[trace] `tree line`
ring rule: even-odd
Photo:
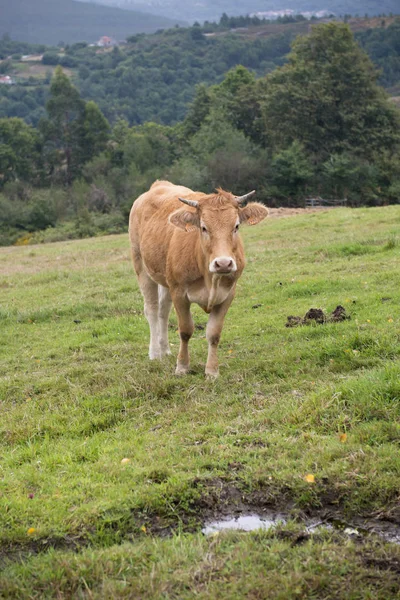
[[[258,199],[270,205],[302,205],[306,197],[316,194],[331,198],[347,198],[351,204],[375,205],[400,200],[400,112],[377,83],[378,73],[346,24],[330,23],[314,26],[310,35],[298,37],[293,44],[287,63],[261,78],[242,66],[234,67],[217,85],[198,84],[194,99],[184,119],[171,127],[153,122],[131,126],[126,119],[118,119],[112,127],[96,103],[84,100],[60,66],[54,73],[46,106],[47,114],[35,128],[18,118],[0,119],[0,232],[2,243],[91,235],[101,231],[119,231],[125,229],[131,202],[157,178],[164,178],[206,192],[220,185],[239,195],[256,187]]]

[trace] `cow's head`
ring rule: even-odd
[[[178,210],[171,214],[170,223],[188,232],[197,230],[200,236],[202,248],[209,266],[209,271],[214,274],[225,275],[233,273],[237,270],[236,251],[238,246],[239,236],[239,227],[243,222],[253,226],[263,220],[268,214],[268,210],[263,204],[253,203],[243,206],[246,200],[254,195],[255,191],[237,198],[228,192],[218,189],[217,194],[205,195],[198,200],[191,200],[179,198],[180,201],[189,206],[192,210],[184,208]]]

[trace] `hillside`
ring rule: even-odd
[[[261,77],[284,63],[292,41],[298,34],[308,34],[311,22],[304,21],[289,23],[272,22],[233,31],[229,29],[206,33],[198,28],[175,28],[151,35],[133,36],[128,44],[112,51],[78,46],[69,48],[65,54],[46,53],[47,62],[4,61],[0,67],[22,85],[0,86],[0,117],[21,117],[36,125],[45,112],[44,108],[52,69],[58,60],[71,76],[85,99],[94,99],[111,123],[122,117],[134,125],[149,121],[171,124],[184,118],[188,105],[194,97],[196,84],[204,83],[209,85],[219,83],[229,69],[240,63]],[[396,41],[400,33],[400,19],[386,18],[384,28],[381,19],[350,19],[350,25],[360,43],[378,68],[382,69],[381,82],[394,95],[399,95],[400,77],[400,54]],[[27,54],[37,52],[19,44],[2,41],[0,45],[0,58],[16,53]]]
[[[55,45],[62,41],[66,43],[85,41],[92,42],[104,35],[110,36],[118,40],[123,40],[129,35],[141,32],[151,33],[160,28],[173,27],[177,21],[163,17],[136,11],[128,11],[90,3],[83,3],[72,0],[64,0],[60,2],[53,0],[0,0],[0,35],[9,34],[12,39],[35,43]]]
[[[296,12],[317,11],[325,10],[338,15],[350,14],[355,15],[373,15],[395,13],[399,10],[398,0],[327,0],[323,2],[318,0],[203,0],[203,2],[179,0],[97,0],[97,2],[133,10],[141,10],[158,14],[163,14],[169,17],[183,19],[190,21],[218,20],[223,13],[230,15],[238,15],[254,13],[260,11],[264,12],[291,9]]]

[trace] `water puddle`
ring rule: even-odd
[[[363,523],[363,526],[352,525],[337,519],[328,519],[324,520],[310,519],[302,522],[305,532],[309,533],[313,533],[323,529],[334,529],[342,532],[351,537],[363,536],[364,537],[373,534],[389,542],[400,544],[400,527],[388,522],[371,521],[371,523]],[[204,525],[202,532],[206,535],[215,534],[227,530],[235,530],[247,532],[258,530],[270,530],[286,524],[290,520],[288,516],[283,514],[270,512],[261,515],[253,513],[221,518],[221,519],[209,522]]]
[[[201,532],[207,535],[225,530],[229,530],[252,531],[260,529],[267,530],[285,524],[286,520],[283,516],[278,514],[274,515],[267,515],[260,516],[256,514],[250,514],[248,515],[242,515],[211,522],[205,525]]]

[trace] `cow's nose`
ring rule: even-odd
[[[232,272],[236,270],[236,266],[235,262],[232,258],[228,257],[218,257],[212,261],[210,267],[210,271],[216,273],[228,273]]]
[[[217,270],[226,271],[231,270],[233,263],[232,259],[224,258],[219,258],[221,259],[216,259],[214,263]]]

